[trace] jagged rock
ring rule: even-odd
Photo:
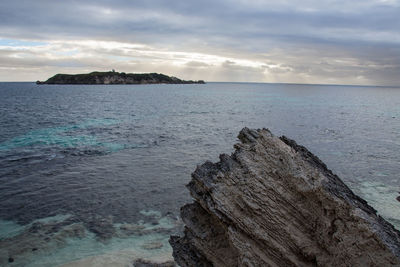
[[[185,224],[184,237],[173,236],[170,240],[176,262],[182,267],[187,266],[400,266],[400,232],[376,213],[364,200],[357,196],[334,174],[328,169],[325,164],[305,148],[284,136],[280,138],[273,136],[267,129],[255,130],[244,128],[238,136],[242,143],[234,145],[236,150],[231,156],[222,154],[218,163],[207,162],[197,168],[193,174],[191,182],[187,185],[195,202],[181,208],[181,216]]]

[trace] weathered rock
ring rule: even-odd
[[[187,266],[400,266],[400,233],[392,225],[376,214],[375,210],[364,200],[357,196],[315,156],[305,148],[285,137],[275,137],[267,129],[255,130],[244,128],[239,135],[241,143],[235,145],[236,150],[231,156],[222,154],[218,163],[207,162],[197,168],[192,175],[192,181],[187,185],[195,202],[181,208],[181,216],[186,226],[183,237],[172,236],[170,240],[176,262],[182,267]]]

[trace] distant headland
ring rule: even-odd
[[[86,74],[78,74],[74,75],[66,74],[57,74],[45,81],[37,81],[36,84],[203,84],[206,83],[202,80],[194,81],[190,80],[188,81],[184,80],[174,77],[156,73],[150,73],[136,74],[132,73],[116,72],[114,70],[107,72],[93,72]]]

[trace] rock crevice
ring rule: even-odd
[[[179,266],[400,266],[400,233],[389,223],[379,216],[367,202],[353,193],[323,162],[302,146],[284,136],[279,138],[272,135],[267,129],[255,130],[244,128],[238,136],[241,142],[235,145],[235,152],[231,155],[222,154],[218,163],[207,162],[197,168],[192,175],[192,180],[187,186],[195,202],[181,208],[181,216],[185,224],[184,237],[172,236],[170,242],[174,250],[173,255]]]

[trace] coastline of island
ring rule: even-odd
[[[113,71],[103,72],[99,72],[97,71],[85,74],[57,74],[51,77],[45,81],[38,81],[35,83],[39,85],[46,84],[92,84],[96,85],[101,84],[105,84],[109,85],[114,84],[206,84],[203,80],[194,81],[190,80],[182,80],[175,77],[157,73],[131,73],[117,72]]]

